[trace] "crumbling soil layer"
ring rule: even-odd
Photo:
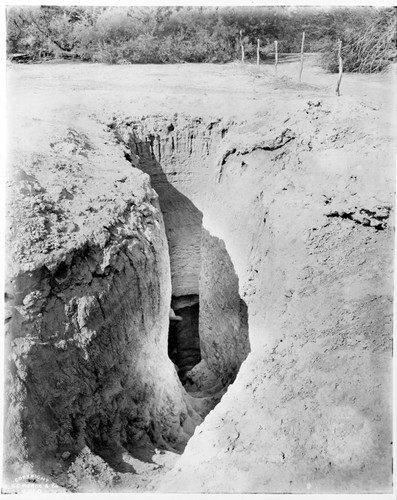
[[[216,493],[391,492],[392,468],[391,372],[394,215],[394,85],[393,74],[370,77],[345,75],[340,98],[334,96],[332,75],[325,75],[310,64],[303,75],[308,83],[295,84],[295,65],[281,65],[277,79],[267,67],[194,65],[110,67],[99,65],[47,64],[8,67],[10,152],[7,180],[8,213],[7,252],[5,491],[18,491],[17,477],[33,473],[68,491],[146,491]],[[178,355],[182,368],[184,388],[169,354],[170,307],[177,303],[191,328]],[[198,297],[199,311],[192,313],[191,297]]]

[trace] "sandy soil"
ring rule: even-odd
[[[291,99],[319,98],[334,95],[336,75],[327,74],[315,64],[315,58],[311,56],[304,69],[301,85],[297,81],[299,62],[279,63],[277,79],[273,67],[265,64],[258,69],[255,65],[238,63],[225,65],[200,64],[111,66],[99,64],[88,64],[52,63],[25,65],[10,64],[7,69],[8,105],[8,116],[10,140],[19,149],[36,148],[39,139],[46,140],[59,129],[63,130],[68,126],[87,126],[87,121],[110,120],[114,114],[122,113],[124,117],[155,113],[170,114],[185,112],[191,115],[208,116],[236,117],[240,120],[265,113],[270,93],[276,99],[281,112]],[[392,117],[391,109],[395,109],[395,70],[387,74],[377,75],[344,74],[341,86],[341,93],[345,102],[358,96],[365,102],[379,110],[388,122]]]
[[[379,119],[373,127],[390,135],[395,128],[396,90],[396,70],[380,75],[344,75],[341,86],[341,97],[335,96],[336,76],[324,73],[315,63],[315,57],[307,59],[301,84],[297,82],[299,62],[294,60],[279,64],[277,77],[272,66],[264,63],[259,69],[255,65],[238,63],[225,65],[196,64],[128,66],[112,66],[82,63],[52,63],[23,65],[9,64],[7,68],[7,91],[8,143],[10,155],[28,153],[47,153],[51,140],[65,134],[66,128],[82,131],[95,139],[97,145],[103,140],[103,154],[113,154],[119,169],[119,176],[123,175],[122,157],[115,154],[112,145],[106,146],[107,126],[115,116],[134,117],[151,114],[171,115],[178,113],[204,117],[220,117],[249,123],[267,114],[270,106],[277,106],[281,114],[299,104],[328,97],[328,104],[343,102],[347,113],[359,102],[377,113]],[[160,481],[159,474],[172,468],[178,456],[170,452],[160,453],[154,450],[145,467],[139,457],[129,457],[130,464],[137,470],[141,466],[141,484],[126,474],[122,485],[123,489],[150,491]],[[92,171],[92,178],[89,185],[93,197],[95,193],[95,175]],[[109,175],[104,170],[103,177]]]

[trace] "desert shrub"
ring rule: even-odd
[[[116,64],[120,58],[122,60],[122,55],[120,52],[120,47],[108,44],[109,45],[101,45],[96,48],[92,55],[92,60],[95,62],[99,62],[109,64]]]
[[[158,47],[158,58],[161,63],[176,63],[181,62],[174,50],[175,43],[172,36],[168,36],[159,40]]]
[[[75,50],[81,43],[80,36],[85,31],[76,29],[79,24],[87,21],[94,12],[92,8],[47,6],[18,7],[16,6],[7,8],[7,53],[22,52],[29,54],[32,59],[39,59],[44,56],[61,57],[71,57],[78,55]]]
[[[396,46],[396,17],[393,9],[388,9],[379,13],[375,19],[371,19],[361,26],[346,29],[339,35],[342,42],[342,55],[344,70],[348,72],[373,73],[385,70],[393,60],[395,60],[397,55]],[[321,63],[323,67],[329,71],[334,72],[338,72],[337,41],[327,38],[324,43],[321,49],[322,54]]]
[[[119,51],[122,59],[131,63],[138,63],[142,64],[149,63],[161,63],[159,56],[158,49],[158,41],[155,36],[147,34],[140,34],[137,38],[129,40],[120,47]]]
[[[279,41],[279,53],[296,52],[300,50],[302,31],[306,32],[305,51],[323,51],[323,66],[332,71],[338,69],[335,55],[336,39],[341,38],[343,42],[343,53],[346,71],[377,71],[386,66],[395,53],[395,20],[392,9],[376,9],[367,7],[318,9],[314,8],[264,7],[131,7],[36,6],[32,7],[11,7],[7,9],[7,53],[23,52],[29,54],[32,59],[39,59],[43,57],[74,57],[113,64],[118,63],[226,62],[240,59],[240,29],[243,34],[246,61],[256,61],[257,38],[261,42],[261,59],[274,54],[274,40]]]
[[[73,24],[73,34],[75,42],[74,51],[77,56],[82,60],[87,61],[94,60],[94,56],[96,53],[100,44],[100,34],[97,28],[98,17],[100,16],[101,12],[98,8],[90,7],[80,7],[78,13],[73,16],[74,21]],[[104,46],[102,43],[102,49]]]
[[[188,37],[184,35],[175,36],[173,39],[174,42],[173,49],[178,60],[188,62],[207,62],[221,59],[224,55],[215,37],[211,37],[211,35],[203,30],[199,30],[194,36]]]

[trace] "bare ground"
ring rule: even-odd
[[[184,112],[190,115],[236,117],[240,120],[266,112],[269,96],[274,97],[280,110],[288,106],[290,100],[333,96],[336,83],[336,75],[326,73],[314,63],[316,59],[312,57],[305,66],[301,84],[297,82],[299,62],[279,64],[277,78],[271,65],[262,65],[258,68],[250,64],[242,65],[238,63],[226,65],[196,64],[168,65],[138,65],[112,66],[97,64],[50,63],[34,65],[10,65],[7,72],[8,92],[8,112],[11,140],[14,145],[13,136],[19,141],[18,148],[28,148],[30,144],[36,144],[38,136],[46,138],[60,128],[70,125],[75,127],[90,119],[106,120],[119,113],[136,116],[159,112],[165,115]],[[344,74],[341,86],[341,97],[348,106],[352,98],[357,98],[377,109],[386,122],[394,119],[391,110],[395,108],[395,69],[386,74],[374,75]]]
[[[75,233],[98,224],[98,220],[88,218],[84,211],[87,197],[99,198],[101,194],[96,191],[99,175],[101,187],[123,175],[123,161],[117,153],[105,127],[117,116],[132,117],[159,113],[165,116],[180,113],[203,117],[219,117],[249,124],[269,114],[269,107],[276,107],[280,115],[309,102],[315,108],[317,101],[325,99],[329,107],[338,113],[335,119],[338,123],[346,119],[346,141],[349,142],[350,110],[357,121],[357,106],[370,112],[363,120],[368,119],[366,130],[373,135],[392,135],[395,128],[395,71],[380,75],[343,75],[340,98],[333,94],[337,76],[324,73],[311,57],[305,66],[302,83],[297,82],[299,62],[280,63],[276,77],[273,67],[267,64],[260,67],[239,64],[219,65],[202,64],[127,66],[109,66],[97,64],[54,63],[31,65],[9,65],[7,69],[8,97],[9,145],[11,155],[47,154],[51,147],[49,137],[56,145],[56,138],[64,135],[66,129],[83,130],[101,151],[101,155],[113,157],[118,169],[116,173],[102,168],[99,163],[85,170],[79,188],[81,192],[80,211],[75,210],[73,223],[77,225]],[[170,452],[161,453],[151,449],[151,457],[144,461],[141,456],[125,458],[138,472],[139,480],[128,474],[122,474],[121,489],[130,491],[142,489],[146,491],[154,489],[159,481],[159,475],[173,467],[177,456]],[[42,185],[51,186],[51,168],[37,173]],[[61,154],[67,154],[67,145],[61,143]],[[305,124],[301,122],[301,132],[305,132]],[[381,151],[377,158],[382,163]]]

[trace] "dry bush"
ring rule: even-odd
[[[396,41],[396,16],[393,10],[388,9],[387,11],[383,11],[374,22],[368,23],[367,26],[349,30],[341,35],[342,43],[342,57],[345,71],[349,72],[368,73],[376,73],[384,70],[397,58]],[[337,44],[335,41],[328,41],[322,51],[322,66],[329,71],[334,72],[338,72]]]

